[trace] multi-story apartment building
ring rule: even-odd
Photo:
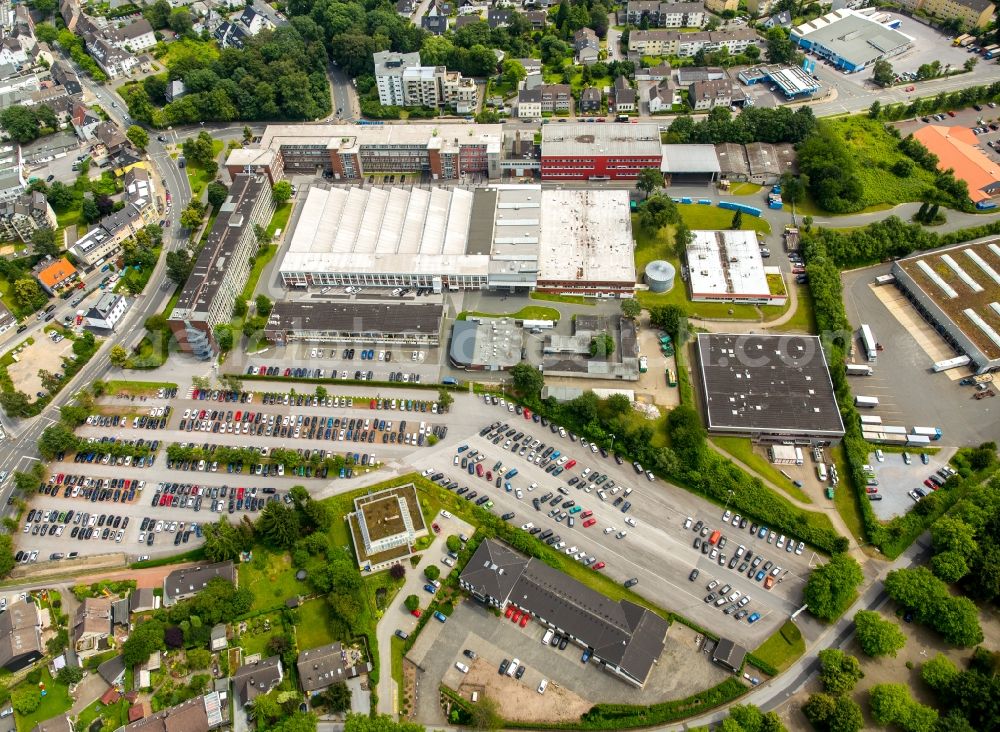
[[[574,38],[574,47],[576,62],[582,64],[591,64],[597,62],[599,58],[600,48],[600,40],[596,33],[590,28],[583,28],[576,31]]]
[[[629,24],[640,25],[645,21],[649,27],[669,28],[690,27],[702,28],[707,24],[708,18],[704,5],[700,2],[665,2],[658,0],[632,0],[627,4],[626,19]]]
[[[235,300],[245,285],[250,272],[250,259],[257,247],[254,225],[267,225],[274,208],[269,186],[265,176],[241,174],[236,176],[192,271],[167,322],[181,349],[203,359],[209,359],[217,349],[214,333],[216,325],[230,321]]]
[[[266,128],[258,147],[233,150],[225,162],[231,176],[248,170],[265,174],[272,182],[282,179],[286,172],[314,174],[321,173],[338,180],[359,180],[369,173],[385,171],[426,173],[434,180],[451,180],[467,173],[481,174],[491,179],[499,178],[501,173],[502,129],[501,125],[455,124],[443,126],[417,123],[406,125],[357,126],[353,125],[271,125]]]
[[[15,199],[0,202],[0,239],[7,241],[18,239],[25,243],[30,243],[33,232],[41,228],[57,229],[57,221],[55,215],[44,194],[39,191],[35,191],[30,193],[26,193]]]
[[[589,86],[581,90],[579,105],[579,111],[582,113],[592,113],[599,112],[601,108],[602,98],[602,93],[597,87]]]
[[[732,103],[732,84],[728,79],[716,80],[696,81],[689,86],[689,104],[695,111],[710,110],[717,106],[729,107]]]
[[[902,6],[912,11],[919,11],[931,16],[942,19],[958,19],[962,21],[967,29],[983,28],[989,24],[994,17],[995,11],[993,3],[988,0],[902,0]]]
[[[143,168],[133,167],[124,176],[124,195],[126,203],[125,208],[106,217],[96,226],[83,236],[71,247],[71,251],[78,261],[87,267],[92,268],[117,255],[125,241],[136,234],[140,229],[156,221],[158,213],[153,185],[147,172]]]
[[[380,103],[385,106],[404,106],[403,79],[403,74],[406,69],[420,66],[420,56],[418,52],[408,53],[399,53],[388,51],[374,52],[375,77]]]
[[[668,30],[636,30],[631,32],[629,38],[629,52],[653,56],[671,56],[686,57],[695,55],[699,50],[714,51],[725,47],[732,54],[742,53],[748,46],[757,44],[762,40],[752,28],[739,28],[731,31],[709,31],[686,33]]]
[[[0,202],[16,199],[24,192],[26,183],[23,177],[21,166],[22,162],[20,145],[16,143],[2,143],[0,147]]]
[[[444,105],[455,109],[458,114],[466,114],[475,111],[478,105],[478,86],[472,78],[465,78],[459,71],[447,71],[440,81]]]

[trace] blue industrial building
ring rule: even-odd
[[[834,66],[849,73],[863,70],[881,59],[897,55],[912,47],[915,39],[898,30],[899,20],[885,25],[869,16],[849,8],[834,11],[812,21],[793,28],[791,32],[791,40],[806,51],[832,62]]]
[[[761,83],[769,83],[781,91],[787,99],[796,99],[813,95],[820,89],[820,83],[816,80],[803,68],[777,65],[751,67],[740,72],[738,76],[741,82],[749,86]],[[806,60],[803,66],[816,63]]]

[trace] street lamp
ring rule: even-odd
[[[729,502],[732,498],[735,492],[731,489],[728,490],[728,495],[724,510],[725,511],[729,510],[728,509],[728,504]]]
[[[613,446],[616,435],[612,433],[610,434],[611,440],[611,444],[609,450],[613,452]]]

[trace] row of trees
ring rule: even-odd
[[[665,139],[670,143],[707,143],[716,144],[728,142],[744,144],[754,142],[779,143],[800,143],[816,131],[817,122],[810,107],[802,105],[794,110],[784,105],[775,108],[747,107],[735,118],[727,107],[717,107],[710,111],[706,118],[698,122],[688,115],[679,116],[670,125]]]
[[[58,121],[54,112],[48,105],[41,104],[32,106],[17,105],[9,106],[0,111],[0,128],[12,139],[22,144],[28,143],[42,136],[55,132],[58,128]]]
[[[946,642],[959,646],[972,646],[982,642],[984,636],[981,629],[975,604],[967,598],[952,595],[946,583],[936,577],[925,566],[909,569],[899,569],[889,573],[885,580],[885,590],[890,597],[903,606],[912,610],[917,620],[940,633]]]

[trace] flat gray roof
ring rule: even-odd
[[[358,303],[354,302],[302,301],[277,301],[269,315],[266,331],[300,332],[331,331],[346,333],[434,333],[438,331],[443,313],[443,304],[397,302],[385,303]]]
[[[913,38],[897,30],[892,29],[850,9],[844,9],[835,11],[795,28],[792,35],[806,38],[809,42],[821,45],[853,64],[863,64],[875,58],[890,54],[898,48],[912,44]]]
[[[575,124],[550,124],[542,126],[542,157],[577,156],[581,155],[602,156],[620,155],[657,157],[661,154],[660,147],[660,133],[658,125],[645,123],[635,124]]]
[[[510,318],[492,319],[486,318],[455,321],[453,326],[449,348],[449,356],[454,364],[459,367],[486,370],[497,370],[510,368],[521,361],[521,350],[523,339],[522,329]]]
[[[661,149],[662,153],[661,172],[673,174],[698,173],[712,173],[719,174],[721,170],[718,157],[714,146],[710,144],[662,144]]]
[[[702,334],[698,334],[698,351],[703,395],[710,430],[741,433],[756,432],[836,438],[843,436],[844,428],[821,342],[818,336],[785,335],[781,336],[746,334]]]

